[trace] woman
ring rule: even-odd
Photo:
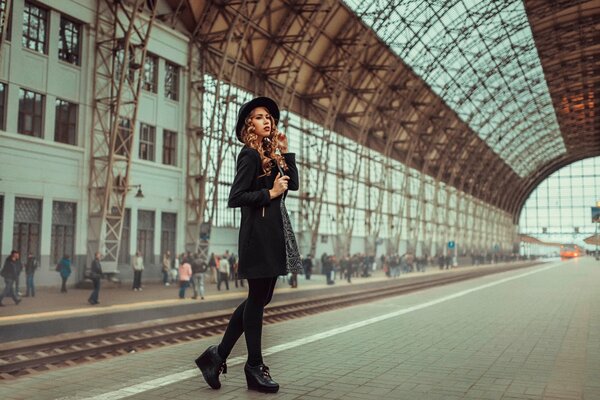
[[[214,389],[220,388],[219,374],[227,372],[226,360],[241,334],[245,333],[248,358],[244,368],[248,389],[264,392],[278,392],[279,386],[270,376],[269,369],[263,362],[261,350],[263,308],[270,302],[278,276],[301,270],[300,258],[283,200],[288,190],[298,190],[298,174],[293,153],[287,153],[287,138],[277,130],[276,124],[280,118],[277,104],[270,98],[258,97],[240,107],[236,129],[237,137],[244,145],[238,156],[236,175],[229,194],[228,207],[241,207],[241,220],[238,247],[239,251],[238,272],[240,278],[247,279],[249,288],[248,297],[234,311],[219,346],[211,346],[195,361],[207,383]]]
[[[134,258],[133,267],[134,277],[133,281],[132,290],[137,291],[142,291],[141,283],[142,273],[144,269],[143,259],[139,250],[138,250]]]
[[[61,289],[61,293],[67,293],[67,289],[66,284],[69,277],[72,272],[71,261],[69,255],[65,254],[58,264],[57,269],[60,274],[62,282]]]
[[[180,288],[179,291],[179,298],[184,300],[185,296],[185,291],[189,286],[192,275],[192,269],[190,264],[191,260],[189,258],[185,258],[180,265],[178,273],[180,282],[179,283]]]

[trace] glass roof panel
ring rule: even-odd
[[[521,177],[527,176],[545,162],[566,152],[522,0],[374,0],[369,2],[361,0],[346,0],[347,5],[390,46],[396,54],[415,70],[450,107]],[[529,146],[534,147],[539,157],[532,163]]]

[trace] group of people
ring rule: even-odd
[[[17,250],[12,250],[10,254],[5,260],[0,275],[3,277],[5,284],[4,290],[0,296],[0,306],[3,306],[2,301],[5,297],[11,297],[17,306],[21,301],[21,296],[26,297],[35,297],[35,285],[34,276],[39,266],[39,262],[33,253],[29,253],[24,265],[21,260],[21,253]],[[67,290],[66,283],[72,272],[71,260],[69,255],[64,255],[56,265],[55,269],[59,274],[61,278],[61,292],[66,294]],[[23,271],[25,272],[26,291],[23,296],[20,290],[20,278]]]
[[[9,256],[5,260],[0,275],[3,277],[5,284],[4,290],[0,296],[0,306],[3,306],[2,300],[6,297],[11,297],[17,306],[21,301],[20,280],[22,272],[25,271],[26,293],[22,297],[35,297],[35,292],[34,275],[38,267],[38,261],[34,254],[29,253],[24,265],[21,261],[21,257],[20,252],[16,250],[12,250]]]
[[[401,255],[399,254],[394,254],[386,256],[382,255],[381,258],[381,263],[386,276],[392,278],[398,278],[401,273],[407,273],[415,271],[421,272],[425,272],[426,268],[429,264],[428,258],[425,256],[419,257],[410,252],[407,252]]]
[[[187,288],[191,286],[195,292],[191,299],[204,298],[205,290],[205,282],[217,285],[217,290],[221,291],[221,285],[224,284],[225,290],[229,290],[229,280],[234,281],[236,287],[244,287],[244,282],[238,275],[238,260],[235,254],[229,253],[228,249],[224,254],[220,255],[211,254],[207,261],[202,259],[199,253],[187,252],[173,258],[170,251],[165,252],[162,259],[162,276],[163,286],[179,283],[179,298],[185,298],[185,292]]]
[[[370,277],[373,269],[373,264],[375,260],[374,256],[361,253],[357,253],[353,255],[347,255],[339,258],[334,255],[328,255],[327,253],[323,253],[321,257],[321,264],[322,272],[326,277],[327,284],[330,285],[334,284],[337,276],[341,279],[346,279],[348,283],[351,283],[352,277]]]

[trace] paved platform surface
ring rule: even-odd
[[[31,316],[39,318],[66,315],[75,315],[83,311],[98,310],[103,311],[134,307],[142,309],[159,305],[179,305],[183,303],[178,297],[179,288],[177,284],[166,286],[155,281],[144,281],[143,286],[143,291],[131,291],[131,283],[117,284],[103,280],[101,285],[100,298],[101,305],[91,306],[86,302],[92,289],[69,288],[68,293],[60,293],[60,286],[36,288],[36,297],[23,297],[21,303],[16,306],[10,298],[2,300],[5,307],[0,308],[0,327],[4,321],[16,321],[25,320]],[[230,298],[237,298],[244,297],[248,286],[236,288],[234,282],[229,281],[229,290],[225,289],[223,284],[219,292],[215,283],[210,283],[207,278],[205,284],[205,302]],[[298,288],[292,289],[283,276],[279,279],[277,286],[278,290],[300,291],[308,289],[318,289],[327,287],[325,276],[321,274],[313,274],[308,281],[303,274],[298,276]],[[337,275],[334,287],[345,286],[388,280],[383,271],[379,269],[372,272],[370,277],[353,277],[351,285]],[[504,265],[510,265],[514,263],[498,264],[485,264],[477,266],[462,266],[449,270],[442,270],[432,266],[428,267],[425,272],[402,273],[400,279],[432,274],[445,273],[457,269],[462,270],[466,268],[487,268]],[[192,301],[193,289],[189,287],[186,291],[186,301]],[[24,293],[24,281],[20,290]],[[203,303],[198,298],[196,302]]]
[[[255,399],[268,397],[276,399],[600,399],[600,263],[590,258],[559,262],[488,276],[294,320],[265,326],[263,337],[264,359],[282,388],[277,395],[266,395],[246,390],[243,368],[245,345],[242,337],[228,361],[229,372],[222,381],[223,387],[216,391],[208,388],[193,365],[193,360],[205,347],[218,341],[217,337],[49,372],[0,383],[0,398],[8,400],[25,399],[136,399],[153,400],[176,399]]]

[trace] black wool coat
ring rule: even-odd
[[[286,259],[285,244],[280,204],[287,192],[280,196],[270,200],[269,191],[273,186],[278,170],[274,162],[270,175],[263,176],[259,152],[244,145],[237,158],[236,175],[232,185],[228,201],[228,207],[241,207],[241,218],[238,249],[239,253],[238,268],[239,277],[249,279],[273,277],[286,274]],[[289,169],[284,173],[290,177],[288,184],[288,190],[298,190],[299,186],[298,171],[296,166],[294,153],[288,153],[283,155]]]

